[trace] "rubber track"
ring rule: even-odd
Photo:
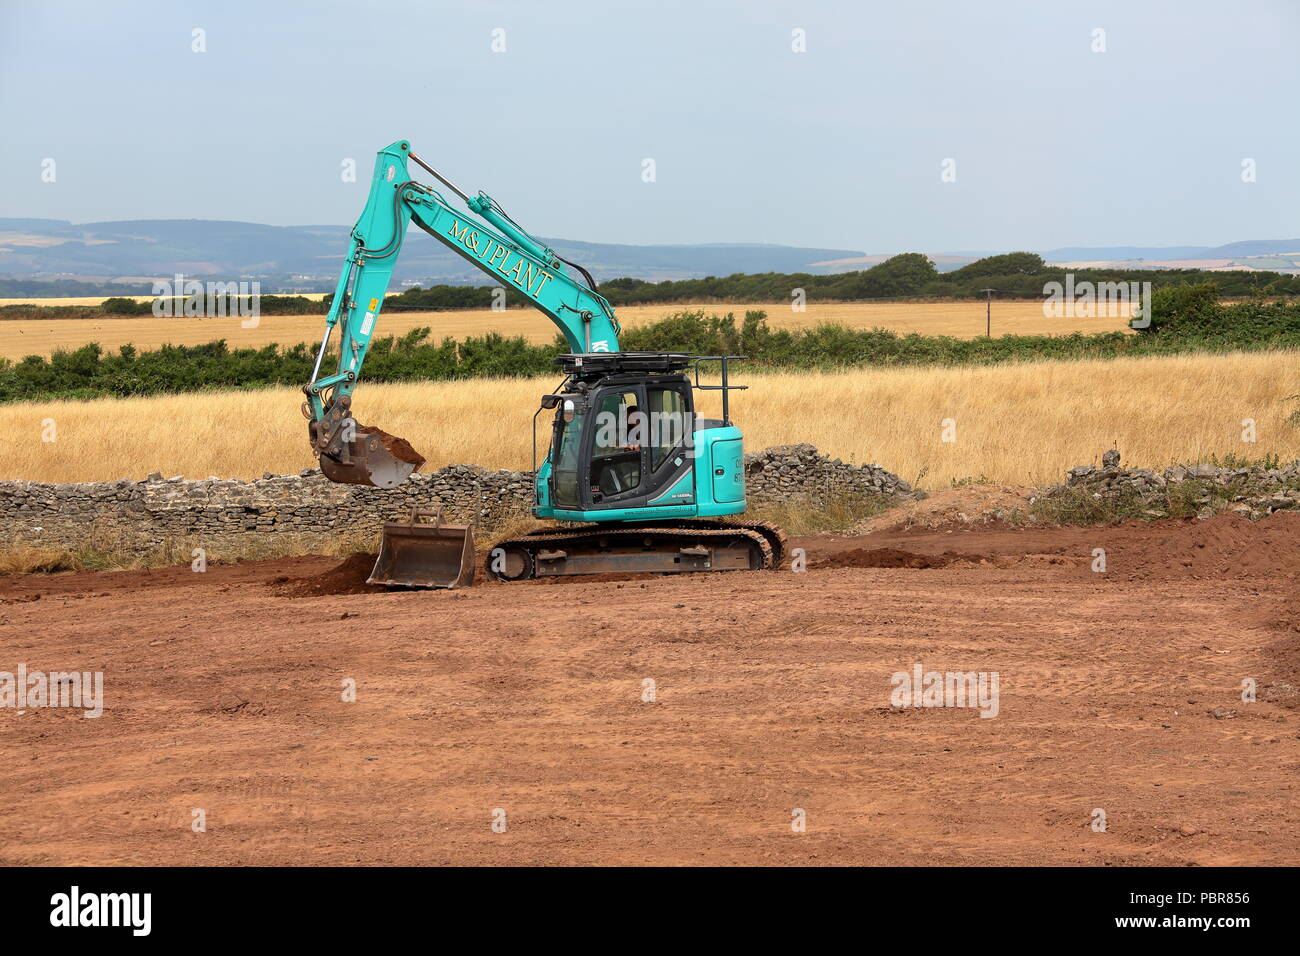
[[[788,552],[788,539],[784,530],[777,525],[766,521],[745,521],[703,518],[705,519],[681,519],[672,526],[695,527],[712,527],[735,528],[754,530],[765,536],[768,540],[773,552],[774,566],[781,567]]]
[[[687,518],[666,521],[652,527],[665,529],[686,528],[719,528],[756,530],[767,538],[773,553],[773,566],[781,567],[788,553],[788,538],[782,527],[767,521],[750,521],[703,518]],[[588,530],[611,527],[606,525],[592,524],[583,524],[572,530]],[[544,535],[553,533],[553,529],[539,529],[529,533],[530,536]]]
[[[593,538],[624,538],[665,537],[697,540],[703,537],[746,537],[758,547],[762,560],[762,567],[756,570],[767,570],[776,566],[772,545],[766,535],[750,527],[721,525],[681,528],[665,526],[627,527],[612,528],[600,525],[593,525],[566,531],[543,530],[496,542],[490,550],[487,563],[488,575],[496,580],[508,580],[497,576],[490,569],[492,551],[501,547],[521,546],[535,554],[539,543],[552,547]],[[641,572],[646,573],[677,573],[673,572]]]

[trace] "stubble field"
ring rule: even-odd
[[[123,344],[134,344],[138,350],[154,349],[164,344],[197,345],[224,338],[231,347],[259,347],[274,343],[285,346],[319,341],[324,323],[323,315],[259,316],[254,327],[244,328],[240,318],[157,318],[151,316],[84,319],[13,319],[0,321],[0,358],[19,359],[29,354],[48,355],[56,349],[72,349],[97,341],[106,351],[114,352]],[[770,327],[797,329],[830,322],[853,328],[885,328],[898,332],[971,338],[986,334],[986,305],[981,302],[888,303],[884,302],[810,303],[804,312],[793,311],[789,302],[752,304],[709,303],[624,306],[617,310],[620,321],[627,328],[656,321],[674,312],[686,309],[721,314],[734,311],[738,319],[748,310],[766,310]],[[462,339],[494,331],[511,336],[521,335],[534,345],[553,341],[557,329],[549,319],[533,309],[487,310],[403,311],[392,309],[383,313],[379,334],[399,336],[415,328],[429,327],[434,341],[447,337]],[[993,302],[992,335],[1089,333],[1126,329],[1125,317],[1046,318],[1039,300]],[[84,303],[74,300],[45,300],[50,304],[96,304],[103,299]]]
[[[1290,461],[1300,446],[1299,352],[1269,352],[1013,364],[989,367],[868,369],[828,373],[746,374],[738,379],[751,387],[733,397],[732,413],[750,449],[807,441],[831,456],[858,463],[874,462],[928,488],[968,477],[1030,486],[1058,482],[1067,468],[1097,459],[1106,448],[1118,447],[1126,465],[1155,467],[1230,455],[1255,459],[1273,454]],[[143,477],[151,471],[194,477],[258,477],[265,471],[288,474],[315,464],[308,448],[301,391],[291,387],[127,399],[17,403],[0,406],[0,432],[5,438],[0,477],[70,482]],[[372,385],[358,388],[354,407],[359,420],[405,437],[430,460],[428,468],[468,462],[491,468],[528,468],[531,460],[530,426],[540,396],[559,382],[550,378]],[[703,414],[717,414],[716,394],[704,394]],[[543,422],[537,437],[544,453],[548,436]]]

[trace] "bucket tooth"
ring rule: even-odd
[[[380,552],[367,583],[392,586],[450,589],[472,585],[475,569],[475,554],[472,526],[443,524],[441,509],[435,513],[414,508],[406,521],[390,522],[384,525]]]

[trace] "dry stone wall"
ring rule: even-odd
[[[1187,508],[1204,517],[1226,509],[1258,519],[1279,510],[1300,510],[1300,460],[1269,467],[1257,464],[1245,467],[1223,467],[1208,463],[1173,466],[1160,470],[1120,467],[1120,453],[1113,449],[1103,455],[1101,466],[1083,465],[1069,470],[1065,483],[1045,489],[1039,494],[1046,498],[1082,493],[1098,499],[1131,499],[1142,502],[1147,517],[1160,517],[1168,512],[1172,500],[1181,500]]]
[[[346,536],[376,535],[384,522],[406,516],[412,507],[443,511],[448,521],[493,529],[530,514],[531,473],[457,465],[414,476],[397,489],[386,490],[330,483],[314,468],[295,475],[268,475],[255,480],[165,478],[157,473],[142,481],[55,484],[25,481],[0,481],[0,547],[18,541],[44,547],[146,553],[187,542],[246,551],[250,545],[310,547]],[[1142,502],[1150,518],[1166,514],[1173,496],[1181,494],[1192,509],[1206,515],[1226,508],[1258,518],[1277,510],[1300,510],[1300,460],[1277,467],[1223,468],[1208,464],[1174,466],[1160,471],[1121,468],[1117,451],[1105,454],[1101,465],[1070,469],[1065,483],[1038,492],[1041,498],[1082,493],[1094,498],[1129,497]],[[747,497],[752,506],[876,497],[901,501],[926,495],[877,464],[855,465],[821,455],[813,445],[796,443],[745,455]]]
[[[331,483],[314,468],[295,475],[268,475],[256,480],[165,478],[157,473],[142,481],[53,484],[28,481],[0,481],[0,544],[17,540],[48,547],[101,549],[145,553],[162,546],[187,541],[215,543],[260,536],[270,539],[291,535],[308,544],[340,536],[376,533],[384,522],[406,516],[412,507],[443,511],[448,521],[496,527],[528,513],[532,504],[531,473],[456,465],[412,477],[398,488],[386,490]],[[752,504],[800,499],[816,502],[843,495],[910,497],[913,491],[907,483],[876,465],[855,466],[821,455],[812,445],[780,446],[745,456],[747,495]]]

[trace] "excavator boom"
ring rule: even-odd
[[[351,396],[360,376],[395,265],[411,221],[500,283],[517,291],[556,323],[574,352],[617,352],[619,327],[612,306],[599,293],[566,275],[559,255],[521,229],[487,194],[467,197],[411,153],[409,142],[399,141],[379,151],[366,206],[352,231],[348,253],[336,288],[310,382],[304,389],[312,444],[326,474],[336,481],[392,488],[423,463],[423,458],[407,444],[379,430],[358,426],[351,414]],[[411,179],[409,161],[425,168],[465,200],[467,211],[455,210],[437,190]],[[327,351],[337,330],[337,360],[335,371],[321,374]]]

